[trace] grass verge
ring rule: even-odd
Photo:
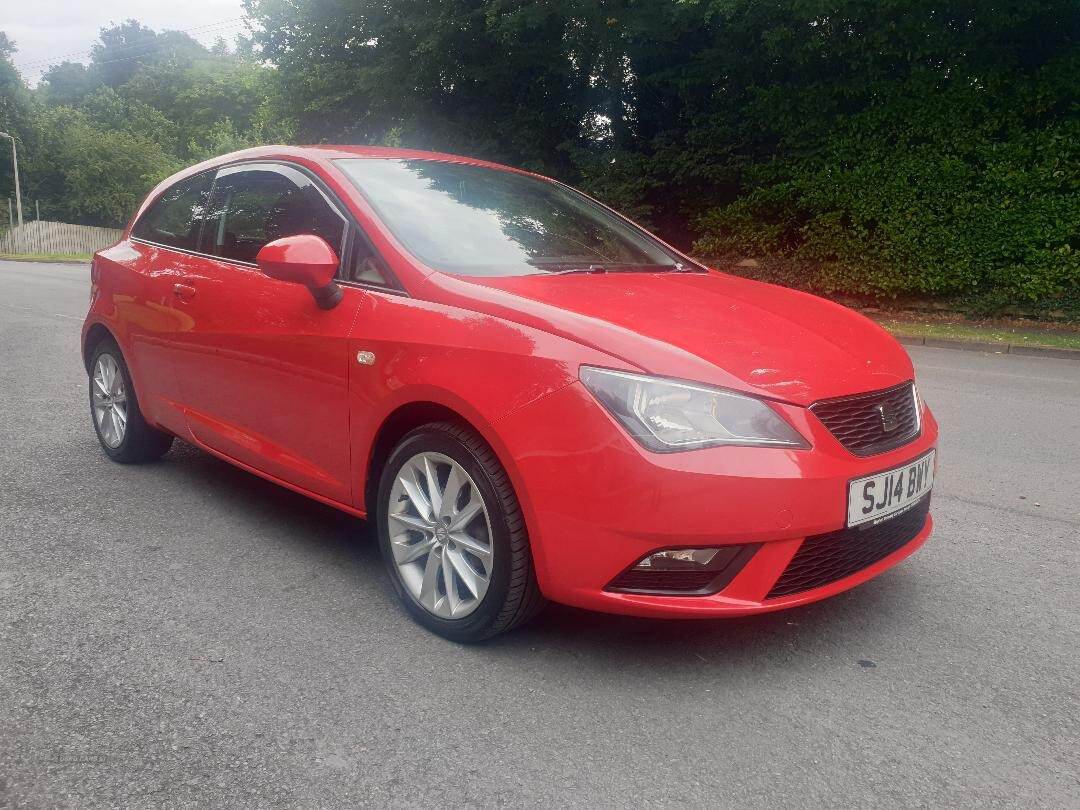
[[[984,323],[953,320],[921,319],[917,317],[895,317],[873,315],[875,320],[895,336],[919,337],[983,342],[1009,345],[1072,349],[1080,350],[1080,330],[1063,328],[1058,325],[1040,324],[1028,321],[1015,323],[997,322]]]
[[[4,260],[34,262],[67,262],[90,263],[92,256],[88,253],[51,253],[29,254],[16,254],[0,253],[0,260]]]

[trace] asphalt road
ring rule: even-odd
[[[923,392],[942,424],[941,466],[934,496],[937,535],[901,567],[852,592],[807,608],[740,620],[679,623],[616,618],[553,607],[528,627],[480,647],[460,647],[420,630],[398,610],[380,569],[376,546],[363,523],[315,504],[180,444],[158,464],[125,468],[105,460],[90,425],[77,338],[88,295],[85,267],[0,264],[0,807],[304,806],[833,806],[1080,806],[1080,363],[922,348],[913,351]]]

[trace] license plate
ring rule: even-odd
[[[890,470],[854,480],[849,483],[847,521],[849,527],[872,522],[876,522],[904,511],[914,505],[931,489],[933,483],[935,451],[931,451],[917,460]]]

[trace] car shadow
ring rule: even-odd
[[[379,565],[379,553],[374,536],[365,521],[243,470],[192,445],[178,441],[160,463],[161,474],[169,481],[175,481],[174,493],[188,492],[205,506],[206,500],[228,501],[228,511],[255,529],[271,526],[281,530],[282,534],[315,550],[334,556],[344,555],[356,558],[358,563]]]
[[[738,618],[685,620],[644,618],[598,613],[550,603],[534,620],[510,633],[466,649],[432,636],[426,640],[436,646],[446,645],[480,656],[497,659],[510,656],[544,659],[549,663],[560,658],[592,659],[597,665],[670,669],[675,662],[754,662],[777,657],[809,645],[851,647],[848,657],[854,666],[863,639],[879,642],[902,629],[904,611],[896,608],[912,600],[911,586],[902,567],[845,593],[799,608]],[[266,524],[291,544],[306,548],[325,571],[344,578],[389,609],[399,610],[384,574],[377,540],[370,524],[246,472],[189,445],[178,443],[165,459],[165,477],[176,480],[176,490],[187,488],[211,490],[215,500],[228,502],[228,511],[255,528]],[[421,638],[429,635],[416,626]]]
[[[749,616],[714,619],[658,619],[600,613],[552,604],[534,621],[519,633],[523,642],[536,643],[555,637],[573,638],[588,646],[632,647],[635,655],[647,654],[654,650],[665,656],[681,649],[688,653],[700,652],[703,645],[714,651],[736,651],[741,648],[783,643],[795,632],[802,634],[834,629],[838,620],[853,612],[874,612],[901,598],[902,585],[879,580],[821,602],[791,609]]]

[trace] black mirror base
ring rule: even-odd
[[[309,288],[319,308],[326,310],[332,309],[342,300],[343,294],[340,286],[332,281],[323,287],[315,288]]]

